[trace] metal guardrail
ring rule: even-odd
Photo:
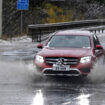
[[[85,28],[79,28],[82,30],[87,30],[96,34],[97,33],[103,33],[105,29],[105,25],[103,26],[98,26]]]
[[[32,41],[35,41],[40,42],[42,40],[43,36],[49,34],[47,33],[51,33],[59,30],[72,29],[80,29],[89,30],[93,32],[93,30],[96,34],[97,29],[100,33],[101,31],[102,33],[105,28],[105,19],[98,19],[96,20],[86,20],[78,21],[68,22],[60,23],[46,24],[36,24],[28,25],[28,34],[32,39]]]

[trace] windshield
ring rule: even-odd
[[[47,46],[49,47],[58,48],[90,48],[91,47],[90,40],[89,36],[85,36],[79,35],[81,36],[77,35],[79,36],[73,35],[61,35],[57,36],[53,36],[49,42]]]

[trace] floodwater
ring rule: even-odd
[[[0,43],[0,105],[105,105],[105,65],[98,62],[95,66],[90,75],[86,78],[74,77],[76,78],[71,77],[67,78],[67,77],[52,78],[40,77],[40,75],[36,72],[35,67],[33,63],[34,56],[38,50],[36,47],[36,43],[32,43],[30,39],[25,37],[26,38],[20,39],[22,40],[5,41],[1,40]],[[101,36],[100,39],[103,46],[105,47],[105,42],[104,38],[105,36]]]

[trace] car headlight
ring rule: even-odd
[[[80,63],[87,63],[91,61],[91,56],[86,56],[88,57],[83,57],[80,59]]]
[[[38,55],[36,55],[36,61],[41,62],[39,63],[43,63],[44,62],[44,58],[42,56]]]

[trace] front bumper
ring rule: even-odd
[[[57,76],[77,76],[81,75],[81,72],[77,69],[72,69],[68,71],[56,71],[51,68],[46,68],[42,71],[43,75]]]
[[[70,66],[70,70],[66,71],[59,71],[53,70],[52,66],[50,65],[45,64],[47,63],[40,63],[40,64],[36,62],[35,63],[37,70],[38,71],[44,75],[55,76],[74,76],[87,75],[89,74],[92,68],[93,63],[91,62],[84,64],[79,64],[74,66]]]

